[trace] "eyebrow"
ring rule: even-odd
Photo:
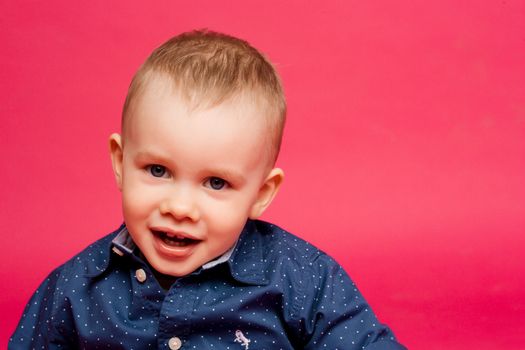
[[[171,158],[167,156],[154,152],[149,151],[145,150],[147,151],[138,151],[135,158],[137,158],[140,160],[145,160],[145,159],[162,162],[163,163],[167,163],[171,162]]]
[[[215,169],[211,168],[206,170],[206,173],[212,174],[213,177],[218,177],[232,182],[238,186],[240,186],[244,185],[246,181],[245,177],[241,174],[236,173],[225,169]]]

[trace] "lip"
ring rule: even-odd
[[[193,237],[195,236],[183,232],[171,230],[169,228],[161,227],[151,227],[150,229],[153,236],[153,240],[154,246],[158,253],[163,256],[170,259],[178,259],[185,258],[192,254],[192,253],[199,244],[201,240]],[[174,246],[166,244],[160,237],[156,232],[163,232],[180,237],[190,239],[196,242],[185,246]]]
[[[148,228],[153,232],[151,233],[158,232],[164,232],[172,236],[177,236],[197,241],[200,241],[201,239],[191,234],[189,234],[183,231],[174,230],[168,227],[160,226],[152,226]]]

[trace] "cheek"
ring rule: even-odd
[[[244,226],[248,217],[252,202],[249,197],[238,196],[233,200],[222,203],[210,203],[206,209],[208,225],[212,226],[215,231],[225,235],[229,235],[240,232]]]
[[[122,194],[122,203],[124,215],[129,216],[138,216],[145,215],[152,210],[155,206],[157,201],[155,196],[153,192],[148,190],[145,186],[138,183],[128,183],[123,187]]]

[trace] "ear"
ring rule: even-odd
[[[119,190],[122,190],[122,179],[123,157],[123,151],[122,144],[121,135],[115,133],[110,136],[109,141],[109,145],[112,164],[113,170],[117,184]]]
[[[270,204],[274,198],[277,193],[282,182],[284,178],[284,172],[279,168],[273,168],[270,172],[266,178],[259,191],[255,202],[251,208],[249,218],[252,219],[256,219],[261,216],[266,209]]]

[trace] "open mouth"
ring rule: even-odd
[[[159,231],[153,231],[154,235],[158,237],[163,242],[167,245],[173,247],[185,247],[196,244],[200,241],[192,239],[180,235]]]

